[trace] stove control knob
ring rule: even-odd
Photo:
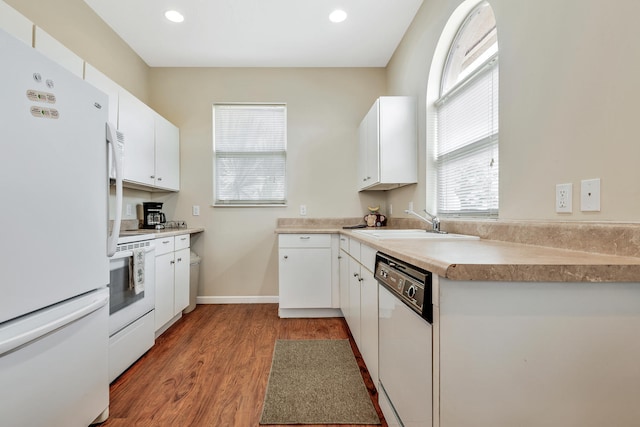
[[[410,298],[414,298],[416,294],[416,287],[413,285],[411,285],[407,290],[407,294]]]

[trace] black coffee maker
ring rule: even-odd
[[[143,223],[142,228],[147,229],[165,229],[166,218],[165,214],[161,212],[163,203],[159,202],[143,202]]]

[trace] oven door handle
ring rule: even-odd
[[[134,255],[133,254],[132,250],[125,250],[123,251],[117,251],[114,255],[110,257],[110,260],[115,260],[123,258],[131,257]],[[153,245],[148,247],[144,247],[145,254],[147,254],[150,252],[155,251],[155,247]]]

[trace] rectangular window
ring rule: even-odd
[[[213,109],[214,122],[213,131],[214,159],[214,205],[286,205],[286,137],[287,133],[286,104],[214,104]]]
[[[498,180],[499,176],[498,139],[498,66],[496,60],[437,102],[437,131],[435,155],[437,175],[438,213],[475,216],[495,216],[498,212]]]

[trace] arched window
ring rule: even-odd
[[[435,102],[435,143],[433,151],[433,165],[436,171],[437,212],[441,214],[480,216],[495,216],[498,212],[498,180],[499,174],[498,139],[498,44],[496,22],[491,6],[483,0],[464,19],[450,45],[440,80],[439,98]]]

